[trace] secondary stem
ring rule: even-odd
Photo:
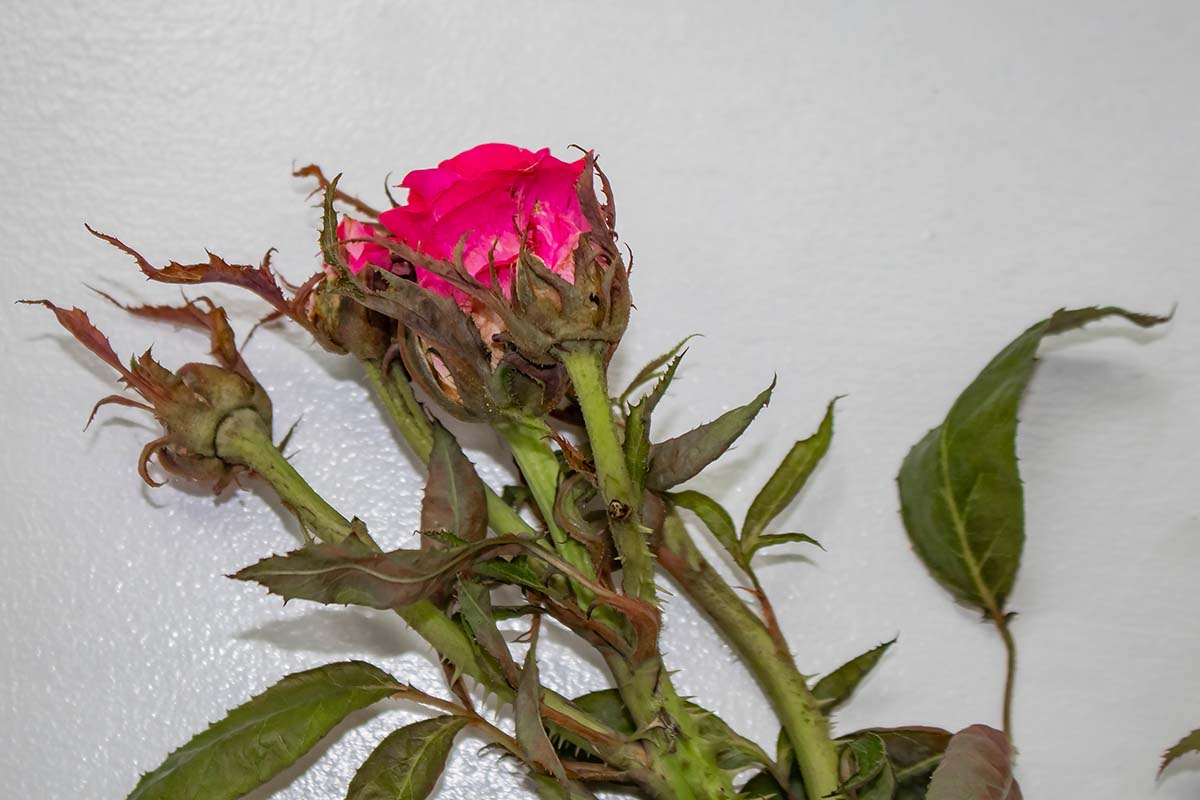
[[[781,636],[774,635],[737,595],[696,549],[677,514],[670,512],[665,520],[658,560],[697,605],[710,616],[720,631],[728,638],[759,683],[773,706],[793,746],[809,800],[818,800],[836,795],[839,784],[837,752],[830,736],[828,722],[821,713],[802,674],[798,670]]]
[[[1015,641],[1005,618],[1001,616],[994,620],[1006,649],[1006,675],[1003,699],[1002,716],[1002,728],[1011,745],[1013,740],[1012,727],[1012,710],[1017,663],[1017,657]]]

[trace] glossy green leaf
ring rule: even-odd
[[[433,426],[433,446],[421,514],[421,528],[425,531],[451,531],[464,541],[473,542],[483,539],[487,529],[486,490],[473,465],[464,454],[455,438],[442,426],[435,422]]]
[[[735,525],[731,516],[720,503],[705,494],[692,490],[686,490],[666,495],[666,499],[674,505],[688,509],[700,519],[718,541],[740,565],[746,564],[737,535]]]
[[[821,711],[826,715],[848,700],[858,686],[896,640],[883,643],[859,655],[822,678],[813,687],[813,694]]]
[[[442,773],[456,736],[468,722],[465,717],[447,715],[416,722],[391,733],[378,746],[358,770],[349,787],[345,800],[423,800],[430,796]]]
[[[1012,762],[1013,752],[1008,739],[1002,732],[984,725],[974,725],[960,731],[953,736],[939,765],[932,775],[927,792],[927,800],[1021,800],[1022,794],[1012,774]]]
[[[1028,329],[995,357],[957,399],[943,423],[929,432],[906,456],[898,477],[903,519],[914,549],[933,575],[957,600],[980,609],[1002,626],[1005,603],[1017,573],[1024,539],[1022,491],[1015,446],[1018,404],[1031,375],[1039,343],[1045,336],[1078,328],[1094,320],[1117,315],[1145,328],[1166,320],[1110,307],[1062,310]]]
[[[775,385],[774,379],[770,386],[749,403],[727,412],[716,419],[679,436],[656,444],[651,447],[645,486],[654,491],[665,491],[692,478],[727,451],[768,403]]]
[[[829,448],[833,432],[833,413],[836,399],[828,404],[825,415],[815,434],[808,438],[795,443],[782,462],[756,496],[747,513],[742,529],[743,549],[748,553],[754,553],[759,538],[775,518],[791,503],[807,481]]]
[[[271,556],[232,575],[239,580],[254,581],[288,600],[303,599],[328,604],[360,605],[380,609],[394,609],[428,598],[452,584],[457,576],[478,561],[515,552],[519,547],[511,537],[494,537],[483,541],[450,549],[419,550],[403,549],[382,553],[372,551],[350,540],[337,544],[317,544],[308,546],[283,556]]]
[[[1193,731],[1178,742],[1164,753],[1159,772],[1160,774],[1173,762],[1182,755],[1193,752],[1200,752],[1200,728]]]
[[[766,534],[759,536],[752,546],[747,550],[746,558],[750,558],[762,549],[788,543],[805,543],[814,545],[819,548],[824,549],[820,542],[810,536],[800,533],[791,532],[776,534]]]
[[[400,688],[390,675],[362,661],[338,662],[288,676],[261,694],[229,712],[227,716],[172,753],[157,769],[144,775],[127,800],[233,800],[260,786],[301,757],[350,713],[388,697]]]

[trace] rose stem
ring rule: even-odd
[[[604,360],[598,345],[581,343],[577,348],[568,348],[561,355],[562,362],[570,375],[584,420],[603,498],[608,507],[610,529],[621,561],[624,593],[658,607],[655,583],[653,561],[646,539],[647,531],[640,522],[640,498],[636,498],[613,416],[611,400],[608,394]],[[638,725],[643,727],[655,722],[661,706],[678,726],[680,735],[674,749],[660,750],[658,762],[679,797],[709,800],[735,797],[730,779],[716,764],[714,755],[700,740],[696,722],[675,690],[656,647],[655,654],[644,663],[628,665],[628,676],[618,685],[627,706]]]
[[[837,754],[829,732],[828,722],[821,713],[802,674],[798,670],[788,649],[746,605],[696,549],[677,514],[672,511],[666,516],[658,558],[659,562],[734,646],[762,687],[775,709],[794,748],[808,797],[812,800],[834,796],[839,785]]]

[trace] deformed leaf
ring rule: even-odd
[[[456,736],[467,723],[466,717],[445,715],[417,722],[393,732],[386,737],[359,768],[348,789],[346,800],[423,800],[430,796],[440,777]]]
[[[933,774],[928,787],[927,800],[1021,800],[1022,794],[1012,774],[1012,749],[1008,739],[1002,732],[984,725],[974,725],[960,731],[953,736],[939,765]]]
[[[362,661],[338,662],[288,676],[230,713],[170,755],[157,769],[144,775],[127,800],[187,800],[201,796],[207,800],[233,800],[261,785],[302,756],[350,713],[388,697],[400,688],[392,676]]]
[[[768,403],[775,384],[774,379],[770,386],[749,403],[727,412],[716,419],[679,436],[651,446],[649,465],[646,478],[646,487],[654,491],[664,491],[690,479],[723,454],[742,434],[762,408]]]
[[[1024,539],[1022,487],[1018,469],[1015,442],[1018,404],[1031,375],[1038,347],[1044,336],[1067,331],[1108,316],[1120,316],[1142,327],[1157,325],[1166,318],[1132,313],[1115,307],[1061,310],[1025,331],[994,358],[956,400],[944,422],[932,430],[912,448],[903,463],[898,479],[904,525],[917,553],[933,575],[956,599],[981,610],[1002,626],[1005,604],[1017,573]]]
[[[743,556],[732,517],[719,502],[700,492],[691,489],[665,495],[673,505],[685,508],[697,515],[718,541],[741,566],[747,561]]]
[[[897,641],[895,639],[883,643],[859,655],[822,678],[813,686],[813,694],[822,712],[827,714],[845,702],[883,655]]]
[[[1159,774],[1178,758],[1183,755],[1192,752],[1200,752],[1200,728],[1193,731],[1178,742],[1164,753],[1161,766],[1160,767]]]
[[[433,445],[421,514],[421,528],[426,531],[451,531],[464,541],[475,542],[485,538],[487,526],[486,490],[474,467],[464,454],[455,438],[442,426],[434,422]]]
[[[792,501],[803,487],[829,448],[833,432],[833,414],[836,398],[828,404],[823,420],[816,433],[806,439],[796,442],[779,466],[753,500],[742,527],[743,548],[748,554],[755,552],[758,539],[772,522]]]
[[[386,610],[398,608],[430,597],[454,581],[477,561],[512,552],[520,548],[511,537],[494,537],[483,541],[450,549],[401,549],[385,553],[374,552],[349,540],[336,544],[313,544],[283,556],[271,556],[243,569],[231,577],[236,579],[257,582],[286,599],[305,599],[327,604],[359,605]]]
[[[843,792],[851,792],[869,786],[882,774],[887,763],[886,749],[881,738],[874,734],[867,733],[850,741],[842,754],[843,774],[847,776],[839,788]]]

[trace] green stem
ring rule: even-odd
[[[697,605],[711,617],[720,631],[728,638],[756,678],[771,702],[793,746],[809,800],[835,796],[839,785],[837,752],[830,736],[828,722],[821,713],[804,678],[787,649],[746,605],[697,550],[676,513],[670,511],[665,520],[658,560]]]
[[[337,543],[354,534],[367,544],[377,547],[361,523],[356,524],[338,512],[319,495],[290,464],[273,442],[265,422],[254,412],[243,410],[229,415],[219,426],[216,441],[218,455],[228,463],[249,467],[275,489],[285,504],[297,514],[305,528],[323,542]],[[508,702],[514,701],[515,693],[503,678],[484,666],[473,643],[461,628],[437,605],[426,599],[396,609],[396,613],[436,650],[440,656]],[[543,693],[543,702],[549,710],[581,727],[617,740],[616,734],[576,708],[570,701],[548,690]],[[615,750],[599,754],[626,768],[638,767]],[[589,740],[563,731],[574,743],[589,750],[594,749]],[[506,532],[516,530],[505,515],[500,516]],[[526,530],[532,530],[512,512]]]
[[[515,417],[493,426],[509,447],[549,531],[556,550],[573,566],[590,578],[594,577],[594,569],[586,547],[568,536],[555,519],[554,508],[561,475],[560,462],[548,443],[552,432],[545,420],[529,417]]]
[[[1006,674],[1003,699],[1002,714],[1002,723],[1003,731],[1012,744],[1013,739],[1012,728],[1012,711],[1017,663],[1017,655],[1015,641],[1011,633],[1007,620],[1002,614],[995,618],[995,623],[1005,646],[1006,656]]]
[[[286,506],[294,512],[307,532],[321,541],[337,542],[346,538],[351,532],[351,523],[331,506],[309,486],[273,443],[269,428],[257,412],[250,409],[242,409],[229,414],[218,427],[215,442],[218,456],[227,463],[240,465],[249,468],[269,483],[275,489]]]
[[[612,402],[608,394],[605,363],[600,348],[586,344],[561,353],[562,362],[570,375],[584,420],[603,498],[608,507],[609,525],[621,564],[623,593],[658,607],[657,593],[654,581],[654,564],[646,538],[649,532],[640,522],[640,508],[613,415]],[[653,656],[635,665],[619,659],[609,659],[623,699],[639,728],[650,729],[664,711],[678,728],[673,741],[665,742],[656,754],[655,766],[664,776],[676,800],[713,800],[736,796],[729,776],[720,768],[710,747],[701,739],[697,723],[676,691],[656,646]]]

